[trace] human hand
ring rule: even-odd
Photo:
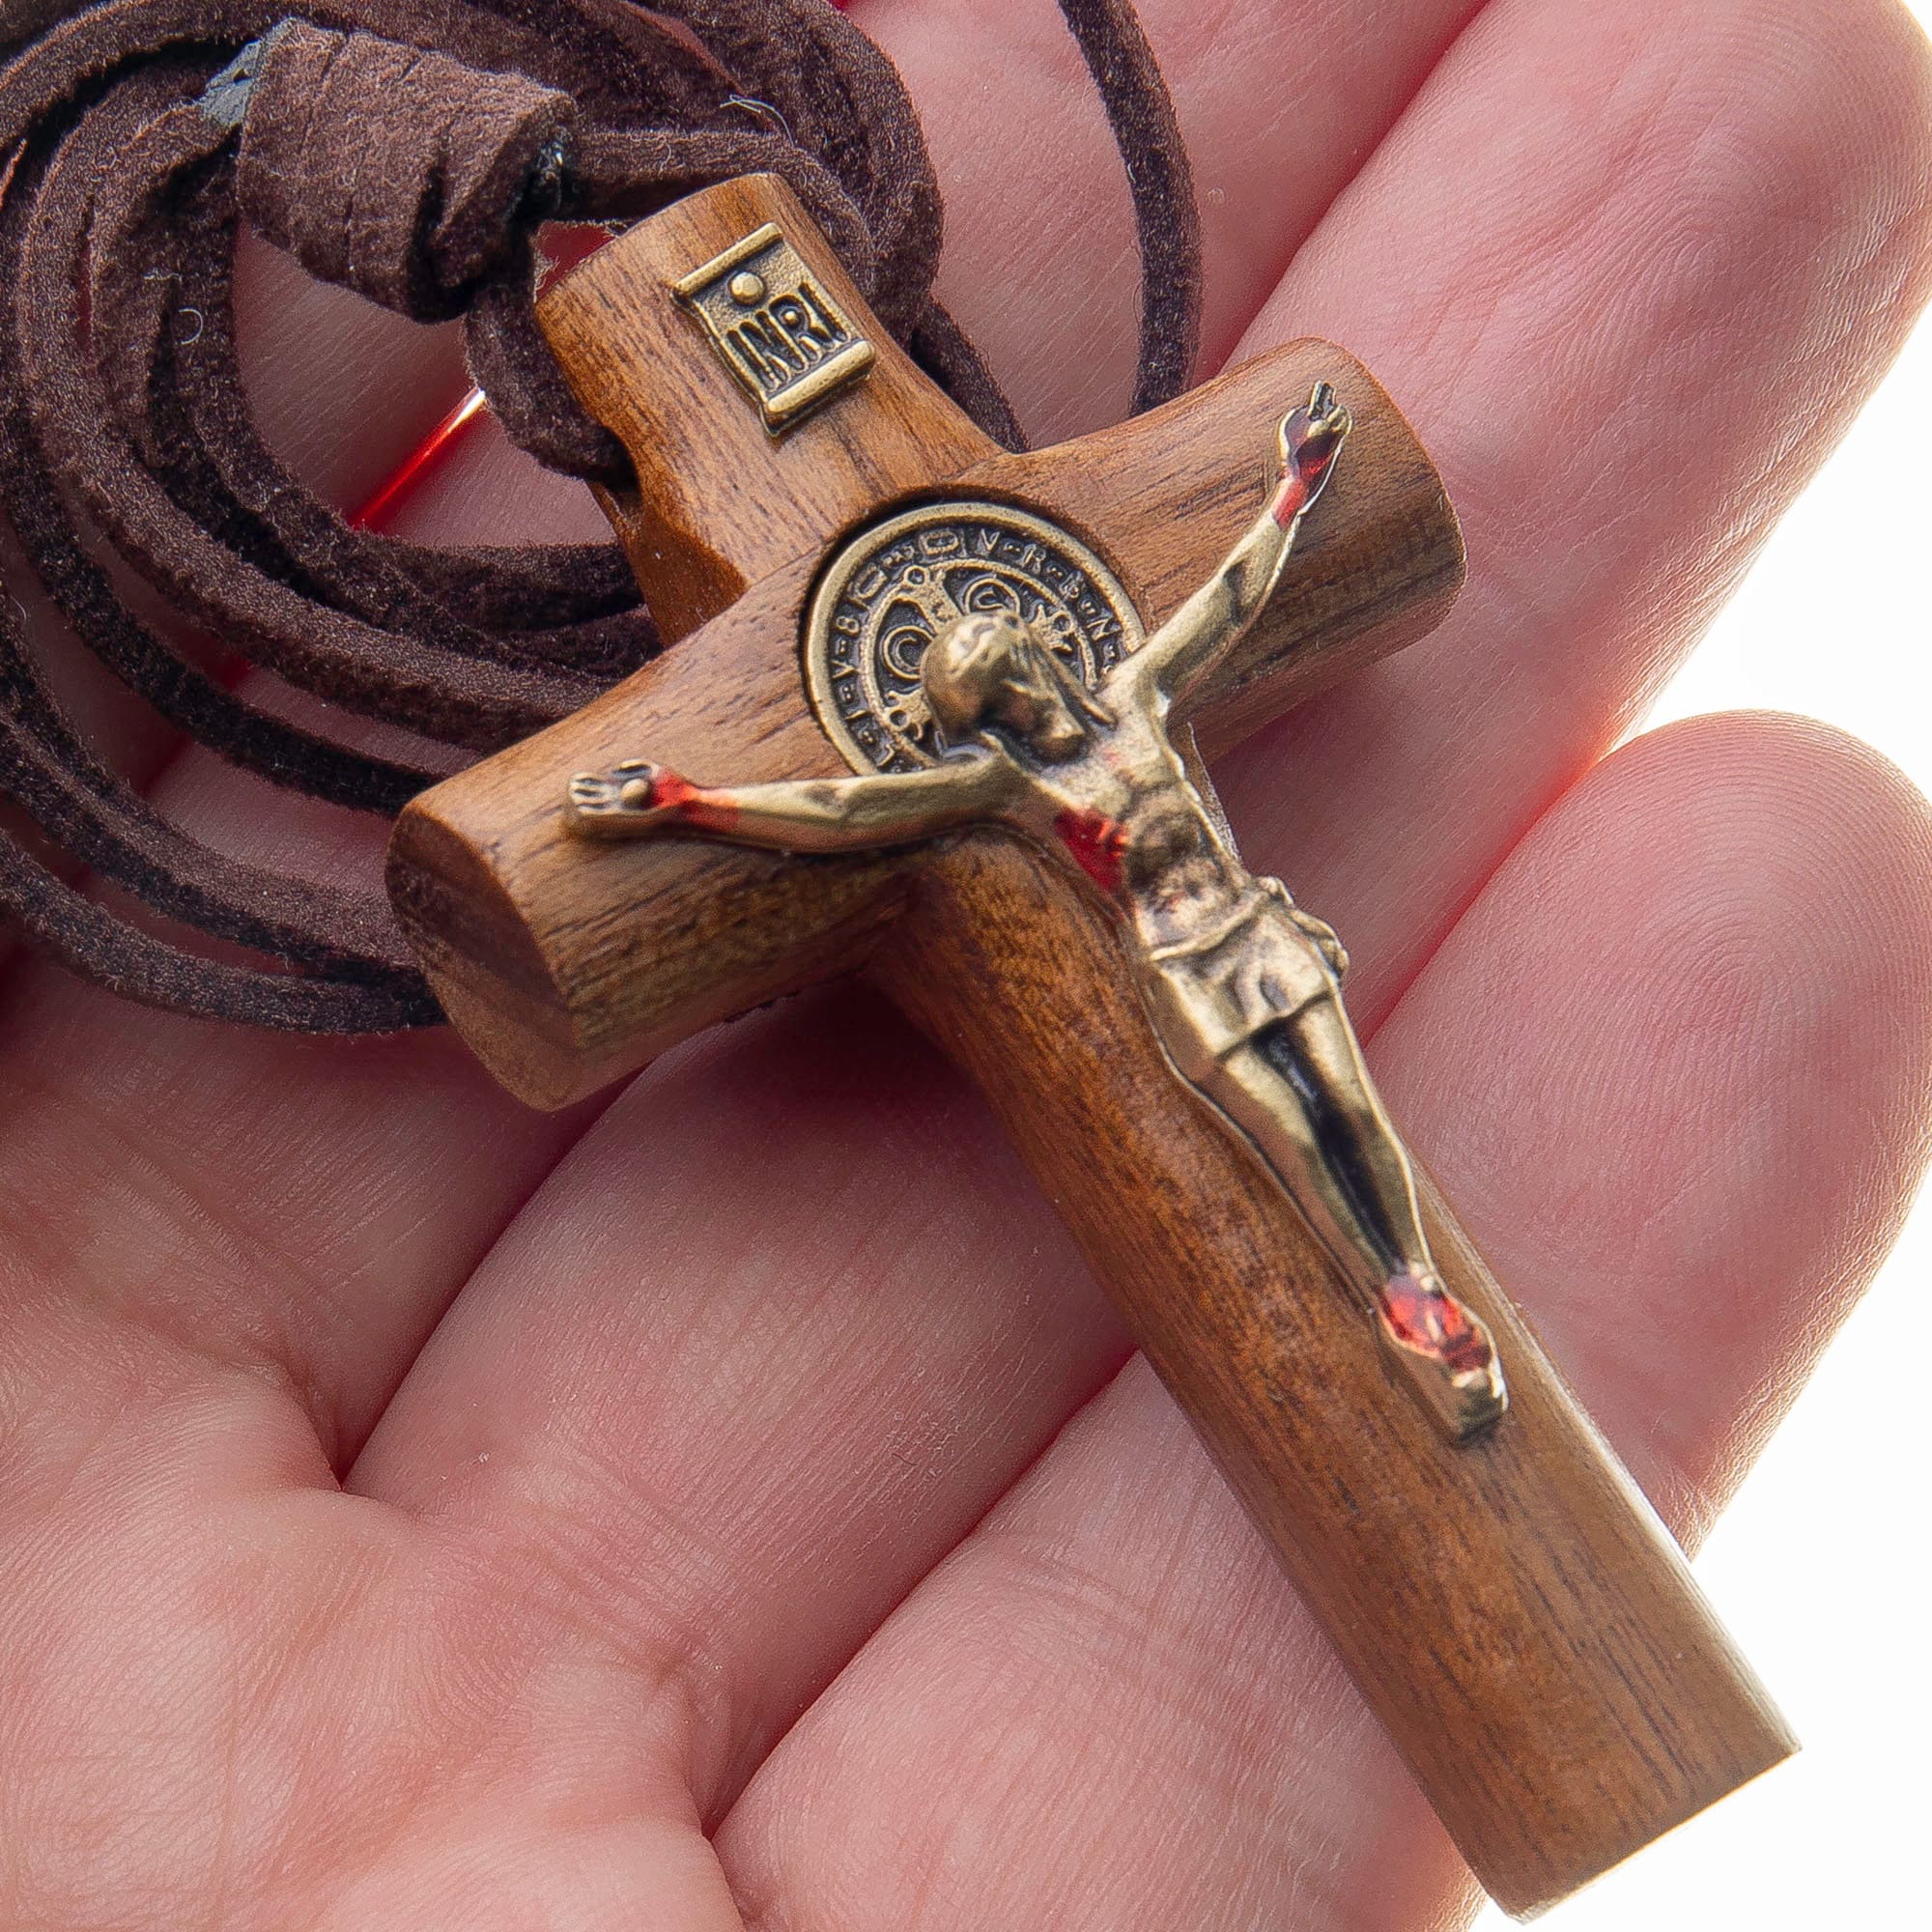
[[[651,1926],[654,1932],[1418,1928],[1451,1918],[1468,1881],[1338,1667],[981,1111],[927,1049],[868,1003],[822,996],[718,1033],[637,1083],[597,1118],[525,1115],[446,1037],[343,1046],[156,1017],[15,962],[1,1044],[0,1924],[36,1928]],[[1932,1081],[1932,836],[1921,801],[1859,747],[1789,720],[1704,720],[1607,753],[1830,442],[1788,419],[1838,425],[1882,372],[1927,286],[1932,88],[1916,36],[1884,0],[1500,0],[1471,16],[1466,0],[1258,0],[1206,32],[1193,0],[1157,0],[1147,20],[1176,84],[1208,213],[1208,339],[1217,356],[1316,330],[1362,353],[1440,459],[1471,540],[1471,588],[1441,638],[1330,696],[1220,771],[1250,858],[1335,914],[1357,945],[1355,1008],[1390,1105],[1572,1379],[1680,1534],[1705,1524],[1880,1253],[1917,1177]],[[1009,0],[865,0],[853,9],[913,78],[951,188],[947,296],[1043,437],[1118,410],[1133,291],[1067,269],[1125,254],[1124,201],[1074,57]],[[251,252],[257,397],[273,430],[357,502],[460,392],[453,345],[304,286]],[[121,732],[174,814],[243,850],[366,872],[379,840],[324,807],[263,810],[251,780]],[[602,533],[581,499],[480,443],[418,507],[418,534]],[[1673,396],[1673,462],[1630,490],[1628,421]],[[1804,914],[1828,895],[1840,925],[1826,949]],[[1712,1157],[1747,1123],[1749,1158]]]

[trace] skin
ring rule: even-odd
[[[902,1932],[962,1927],[1431,1929],[1459,1919],[1467,1878],[970,1095],[887,1015],[834,994],[724,1030],[652,1072],[592,1121],[522,1115],[444,1040],[326,1046],[219,1032],[122,1008],[16,961],[0,1019],[0,1923],[24,1927],[524,1928]],[[1216,770],[1244,846],[1350,931],[1354,1009],[1390,1104],[1594,1412],[1680,1532],[1707,1523],[1883,1252],[1919,1173],[1932,1082],[1932,834],[1922,801],[1861,747],[1789,720],[1704,720],[1610,752],[1884,368],[1927,291],[1932,80],[1917,33],[1879,0],[1444,0],[1156,4],[1146,11],[1178,91],[1208,213],[1209,359],[1313,329],[1365,354],[1443,464],[1472,542],[1472,586],[1449,630]],[[949,189],[948,298],[987,346],[1037,435],[1059,435],[1120,407],[1132,291],[1067,267],[1129,259],[1117,170],[1058,33],[1037,6],[899,0],[859,9],[920,91]],[[307,293],[252,260],[254,393],[319,481],[361,501],[461,384],[450,346]],[[359,873],[381,834],[177,756],[95,692],[80,700],[173,812],[251,851]],[[423,535],[595,525],[481,440],[413,522]],[[1778,1927],[1782,1875],[1738,1872],[1742,1917]]]
[[[1295,1203],[1423,1401],[1453,1438],[1467,1439],[1497,1420],[1508,1402],[1500,1363],[1483,1326],[1446,1293],[1421,1223],[1413,1173],[1368,1071],[1339,993],[1348,958],[1332,929],[1294,905],[1284,887],[1247,872],[1208,779],[1191,777],[1169,733],[1169,720],[1236,645],[1274,593],[1305,516],[1321,495],[1352,422],[1328,384],[1279,424],[1280,480],[1268,503],[1202,587],[1090,696],[1012,613],[953,616],[932,639],[923,660],[923,690],[944,752],[926,770],[820,781],[705,786],[641,759],[574,778],[563,810],[578,835],[609,840],[685,836],[796,853],[856,852],[920,843],[952,830],[993,824],[1020,834],[1087,879],[1116,914],[1134,952],[1151,1021],[1174,1069],[1247,1135]],[[1252,973],[1270,980],[1269,1019],[1230,1045],[1201,1020],[1192,980],[1220,939],[1236,933]]]

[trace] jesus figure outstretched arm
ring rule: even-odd
[[[711,786],[696,784],[668,769],[638,759],[605,772],[581,774],[571,782],[567,816],[579,835],[611,839],[693,836],[772,850],[806,853],[851,852],[914,843],[998,814],[1011,788],[1012,770],[1004,760],[983,752],[945,758],[929,769],[904,774],[868,774],[845,779]]]
[[[1321,384],[1306,406],[1292,412],[1279,427],[1282,479],[1269,503],[1209,579],[1127,662],[1122,671],[1161,703],[1179,701],[1243,636],[1271,596],[1291,553],[1302,518],[1321,493],[1338,453],[1353,424],[1329,384]]]

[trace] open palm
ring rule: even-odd
[[[501,1097],[446,1037],[346,1045],[253,1036],[133,1010],[16,960],[0,1045],[0,1916],[7,1928],[498,1928],[935,1932],[940,1928],[1420,1928],[1455,1912],[1468,1880],[1312,1627],[969,1093],[890,1015],[853,995],[815,996],[696,1043],[591,1116],[539,1120]],[[1410,1138],[1653,1495],[1687,1538],[1707,1520],[1881,1253],[1918,1173],[1932,1089],[1932,832],[1923,804],[1869,753],[1804,723],[1733,717],[1641,738],[1605,760],[1889,360],[1932,276],[1932,69],[1889,0],[1161,0],[1144,9],[1190,136],[1207,222],[1210,364],[1303,332],[1349,343],[1396,393],[1441,463],[1470,536],[1472,584],[1449,630],[1250,746],[1220,776],[1250,856],[1347,934],[1378,1077]],[[853,10],[907,70],[950,187],[946,295],[1042,436],[1117,412],[1131,347],[1131,231],[1107,134],[1044,0],[873,0]],[[254,261],[260,407],[349,501],[454,400],[453,350]],[[239,848],[366,870],[375,833],[319,806],[263,810],[251,780],[124,733],[176,814]],[[417,512],[453,535],[588,518],[582,501],[479,444]]]

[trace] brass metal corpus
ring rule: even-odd
[[[984,824],[1015,831],[1082,877],[1107,905],[1131,951],[1146,1009],[1176,1076],[1249,1142],[1312,1229],[1373,1322],[1384,1353],[1452,1438],[1467,1441],[1496,1420],[1508,1405],[1503,1372],[1490,1333],[1444,1287],[1422,1226],[1410,1165],[1369,1075],[1340,994],[1348,958],[1331,928],[1296,906],[1281,883],[1246,871],[1205,777],[1169,737],[1168,716],[1238,642],[1275,589],[1302,519],[1323,491],[1351,423],[1324,384],[1280,425],[1281,485],[1210,579],[1151,638],[1105,563],[1065,532],[1032,512],[980,501],[933,502],[890,518],[849,541],[829,563],[808,611],[803,646],[806,681],[821,723],[859,776],[738,786],[698,785],[643,758],[574,780],[564,806],[573,830],[593,838],[691,836],[788,852],[848,852],[906,845]]]
[[[775,223],[766,223],[673,285],[677,299],[698,319],[721,360],[758,406],[768,434],[779,436],[872,368],[877,353],[841,310]]]

